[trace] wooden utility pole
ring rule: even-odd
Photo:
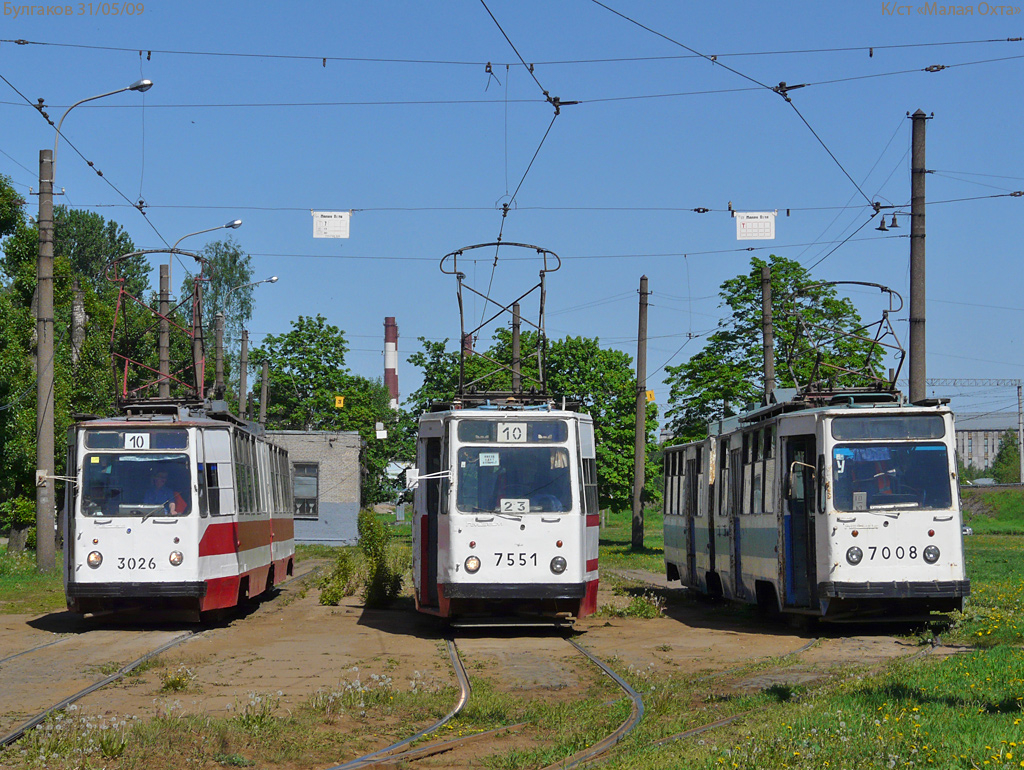
[[[645,469],[647,434],[646,429],[646,364],[648,297],[648,279],[645,274],[640,280],[640,290],[637,361],[636,366],[637,379],[633,493],[632,504],[632,531],[631,544],[633,549],[641,549],[644,545],[644,517],[642,503],[642,492],[645,481]]]
[[[269,389],[269,362],[265,359],[263,363],[262,373],[260,405],[259,414],[259,422],[265,425],[268,405]]]
[[[909,399],[911,403],[916,403],[926,398],[926,320],[925,241],[926,237],[925,216],[925,188],[926,170],[925,133],[926,121],[930,118],[919,108],[912,116],[912,181],[910,255],[910,304],[909,356],[910,360],[909,383]]]

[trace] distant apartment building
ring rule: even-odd
[[[999,448],[999,443],[1003,434],[1008,430],[1016,432],[1018,427],[1017,413],[983,413],[979,414],[959,413],[955,415],[956,431],[956,446],[959,459],[964,466],[981,470],[992,465]]]
[[[295,540],[299,543],[315,543],[329,545],[349,545],[358,542],[358,518],[361,489],[361,440],[359,432],[267,430],[269,440],[287,450],[293,471],[293,487],[295,511]]]

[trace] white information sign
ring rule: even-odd
[[[736,221],[737,240],[775,240],[775,224],[776,212],[734,212],[734,217]]]
[[[479,461],[480,467],[495,467],[500,466],[500,457],[499,453],[489,453],[481,452],[479,456]]]
[[[500,501],[500,511],[503,513],[530,513],[530,499],[524,499],[502,498]]]
[[[126,432],[124,435],[124,445],[126,449],[148,450],[150,448],[149,433],[145,432],[136,433]]]
[[[349,238],[351,212],[311,211],[313,222],[313,238]]]
[[[527,427],[525,423],[518,422],[507,423],[499,422],[497,425],[497,443],[525,443],[527,440]]]

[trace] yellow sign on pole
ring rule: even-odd
[[[334,406],[339,409],[344,407],[345,397],[336,395],[334,398],[335,402]]]
[[[646,393],[646,398],[647,402],[651,402],[655,401],[655,392],[652,390],[647,390]]]

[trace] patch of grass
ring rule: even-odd
[[[66,606],[62,582],[61,559],[57,558],[57,569],[47,573],[36,573],[34,552],[9,553],[5,547],[0,549],[0,614],[36,614],[62,610]]]
[[[632,547],[632,516],[631,511],[609,512],[604,515],[605,524],[600,531],[599,554],[600,564],[611,568],[626,569],[641,569],[659,574],[664,572],[664,541],[662,524],[663,516],[659,508],[647,508],[644,512],[644,548],[635,550]]]
[[[964,523],[970,526],[976,534],[1009,534],[1024,535],[1024,489],[1001,489],[961,487],[961,496],[964,506]]]
[[[1024,536],[973,535],[965,538],[967,573],[971,581],[971,594],[962,613],[952,613],[953,626],[945,636],[946,639],[979,646],[992,646],[1005,643],[1018,644],[1024,641],[1024,561],[1019,557],[1024,544]]]
[[[626,617],[648,619],[661,617],[664,609],[664,600],[652,592],[645,592],[633,595],[626,607],[615,607],[611,605],[605,605],[599,608],[596,613],[596,617],[617,617],[622,618]]]
[[[352,548],[340,549],[336,554],[335,561],[330,571],[319,581],[318,586],[320,590],[319,603],[326,606],[337,606],[342,598],[353,595],[361,581],[361,573],[365,571],[365,566],[359,558],[356,550]]]
[[[212,760],[222,765],[232,767],[249,767],[254,766],[256,762],[236,753],[230,754],[217,753],[213,755]]]

